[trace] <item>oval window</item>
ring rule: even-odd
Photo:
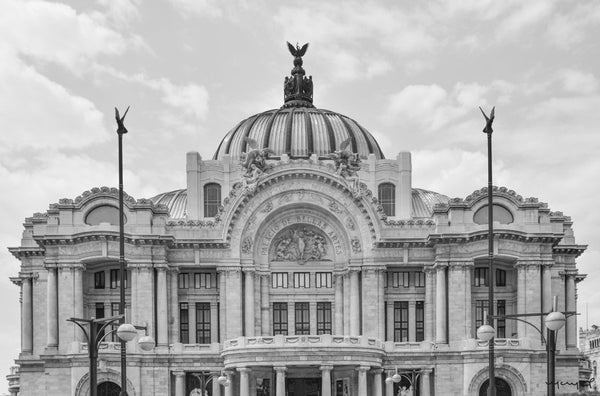
[[[493,220],[502,224],[509,224],[515,222],[512,214],[509,210],[502,206],[498,205],[493,205]],[[473,221],[477,224],[488,224],[488,205],[486,205],[478,209],[473,218]]]
[[[98,225],[101,223],[108,223],[112,225],[119,225],[119,211],[116,207],[108,205],[103,205],[95,208],[90,211],[86,216],[85,223],[89,225]],[[128,223],[126,218],[124,215],[124,223]]]

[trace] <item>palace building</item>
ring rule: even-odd
[[[212,159],[204,159],[196,152],[187,153],[187,187],[143,200],[125,196],[126,321],[147,326],[157,345],[152,351],[142,351],[134,341],[127,344],[127,390],[129,395],[292,396],[456,396],[485,394],[488,383],[488,344],[476,338],[476,328],[484,323],[488,304],[487,189],[480,189],[461,199],[413,187],[411,153],[396,150],[389,159],[366,128],[350,117],[312,105],[313,81],[301,67],[305,48],[291,48],[295,66],[284,82],[284,105],[241,120],[224,136]],[[9,250],[22,264],[12,281],[21,288],[21,348],[11,380],[11,390],[22,395],[89,395],[88,350],[83,332],[67,318],[105,318],[119,313],[119,238],[118,189],[103,187],[90,189],[74,199],[63,199],[25,220],[21,245]],[[576,258],[586,249],[574,239],[571,219],[534,198],[524,198],[508,188],[494,188],[495,302],[496,314],[549,312],[555,295],[560,310],[576,311],[576,284],[585,277],[577,271]],[[544,395],[546,391],[546,348],[535,328],[519,321],[497,320],[495,344],[498,395]],[[120,343],[108,332],[100,347],[98,362],[98,390],[101,395],[117,395],[120,388]],[[579,380],[578,328],[574,315],[558,333],[557,379]],[[557,393],[574,392],[576,387],[565,385]],[[542,329],[541,317],[530,318],[531,323]],[[228,387],[216,379],[225,376]]]

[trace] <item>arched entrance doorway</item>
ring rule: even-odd
[[[102,383],[97,386],[97,396],[119,396],[121,390],[120,386],[115,383],[110,381],[107,381]]]
[[[509,384],[504,380],[500,378],[496,377],[495,380],[496,392],[496,396],[512,396],[512,392]],[[479,392],[479,396],[487,396],[487,392],[489,385],[489,378],[481,385]]]

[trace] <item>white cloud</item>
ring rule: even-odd
[[[569,93],[578,94],[591,94],[597,92],[599,84],[598,80],[595,75],[578,70],[572,69],[566,69],[559,72],[559,80],[561,81],[563,89]]]
[[[74,9],[64,4],[41,1],[26,1],[6,0],[3,4],[3,9],[0,15],[0,34],[3,38],[3,46],[5,50],[11,49],[15,53],[25,54],[44,61],[55,62],[69,68],[72,72],[77,73],[79,68],[83,67],[86,61],[102,54],[113,55],[122,53],[127,47],[128,39],[119,33],[105,26],[90,15],[82,13],[78,14]]]
[[[210,18],[218,18],[223,16],[223,11],[220,2],[213,0],[169,0],[178,11],[184,16],[196,15],[209,17]]]
[[[0,108],[3,114],[1,120],[5,133],[0,134],[1,152],[19,147],[81,147],[103,141],[108,137],[103,125],[103,116],[91,101],[68,91],[62,86],[42,75],[33,68],[10,56],[4,56],[0,68],[0,84],[3,88],[0,94]]]
[[[597,1],[591,0],[584,0],[586,1],[568,2],[549,20],[546,28],[545,35],[547,42],[563,49],[569,49],[573,46],[582,42],[588,37],[592,37],[597,36],[600,23],[600,8]]]

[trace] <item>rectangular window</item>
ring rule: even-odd
[[[288,335],[288,304],[280,302],[273,302],[273,335],[277,335],[279,334],[284,335]]]
[[[400,272],[392,272],[390,273],[391,277],[391,287],[394,288],[399,288],[401,283],[400,278]]]
[[[118,303],[113,302],[112,304],[111,302],[111,316],[115,316],[119,315],[120,305],[120,303],[116,302]],[[111,334],[111,341],[114,342],[120,342],[120,340],[117,336],[116,331]],[[113,327],[114,329],[118,328],[118,325],[117,327]]]
[[[332,319],[331,302],[317,302],[317,335],[326,334],[332,334]]]
[[[408,288],[410,285],[410,272],[392,272],[391,275],[392,287],[395,288],[403,287]]]
[[[506,323],[505,319],[497,319],[496,324],[496,337],[499,338],[506,338]],[[506,313],[506,301],[504,300],[497,300],[496,315],[505,315]]]
[[[506,271],[501,269],[496,269],[495,273],[496,275],[495,282],[496,286],[500,286],[501,287],[506,286]]]
[[[310,335],[310,321],[309,302],[295,302],[295,335]]]
[[[332,273],[330,272],[318,272],[315,274],[316,286],[318,288],[331,288],[332,286]]]
[[[310,273],[306,272],[296,272],[292,275],[294,275],[294,288],[310,288]]]
[[[488,269],[486,268],[475,268],[474,271],[474,286],[478,287],[483,286],[488,286]]]
[[[110,288],[113,289],[120,288],[120,269],[111,269],[110,272]],[[124,287],[127,288],[128,286],[128,272],[126,269],[124,276]]]
[[[178,276],[178,285],[179,289],[188,289],[189,287],[189,273],[179,273]]]
[[[415,279],[415,287],[425,287],[425,273],[421,272],[416,272],[414,273]]]
[[[272,288],[288,288],[288,273],[284,272],[273,272],[272,275]]]
[[[196,343],[203,344],[207,344],[211,343],[211,316],[210,303],[196,303]]]
[[[415,310],[415,341],[420,342],[424,340],[424,301],[416,301]]]
[[[180,303],[180,342],[185,344],[189,344],[189,310],[188,303]]]
[[[402,287],[408,288],[410,285],[410,272],[401,272],[401,282]]]
[[[95,317],[96,319],[100,319],[105,317],[104,310],[104,303],[100,302],[99,303],[95,303]],[[104,330],[100,331],[101,326],[103,325],[99,323],[95,325],[98,332],[98,339],[102,338],[104,334]]]
[[[208,289],[212,287],[212,278],[211,273],[195,273],[194,276],[194,288],[198,289],[201,288],[206,288]]]
[[[409,324],[408,305],[408,301],[395,301],[394,304],[394,342],[408,342],[409,338]]]
[[[475,327],[476,329],[483,325],[485,323],[487,323],[488,301],[489,300],[476,300],[476,314]]]
[[[99,271],[94,273],[94,288],[97,289],[104,289],[105,287],[105,271]]]

